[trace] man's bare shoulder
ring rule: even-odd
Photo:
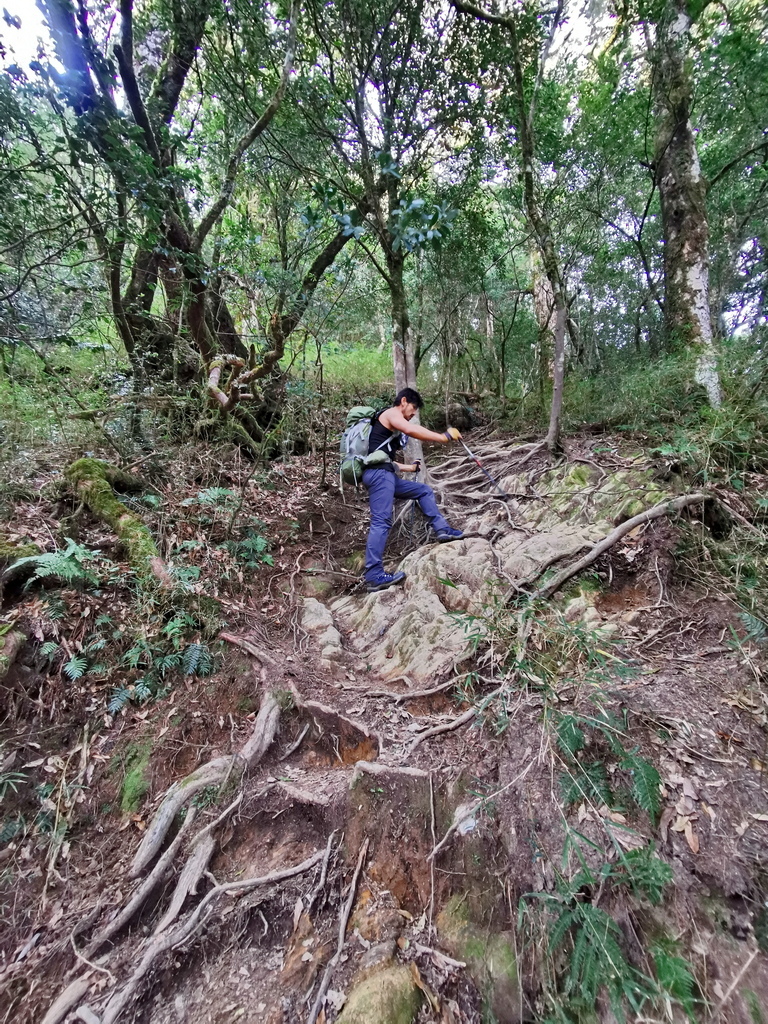
[[[379,422],[385,427],[390,430],[407,431],[408,422],[396,407],[390,407],[382,412],[379,417]]]

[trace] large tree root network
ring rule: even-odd
[[[137,994],[141,982],[157,958],[167,950],[190,939],[212,913],[219,898],[226,893],[246,893],[256,888],[278,883],[308,871],[323,859],[323,850],[317,852],[298,865],[260,877],[215,885],[185,917],[179,919],[188,898],[194,895],[217,849],[216,830],[235,810],[242,800],[244,776],[261,761],[276,736],[281,709],[273,693],[266,692],[250,736],[240,750],[230,756],[218,757],[199,767],[167,790],[142,839],[129,869],[129,878],[138,878],[152,865],[151,870],[136,886],[120,909],[98,930],[78,957],[92,967],[90,960],[136,918],[151,896],[176,871],[177,881],[168,903],[140,952],[137,966],[126,980],[112,991],[100,1017],[87,1003],[77,1009],[91,1021],[113,1024]],[[208,786],[234,793],[233,798],[215,820],[197,832],[187,844],[184,861],[180,869],[174,865],[196,822],[196,808],[190,805],[195,795]],[[54,1002],[45,1017],[46,1024],[58,1024],[90,991],[91,971],[70,983]],[[185,808],[185,817],[175,836],[161,854],[169,833]]]

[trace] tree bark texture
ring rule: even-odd
[[[706,390],[710,404],[717,409],[722,401],[709,306],[709,236],[706,203],[706,184],[702,176],[691,115],[692,88],[686,61],[692,21],[686,0],[668,0],[657,31],[653,64],[657,125],[655,143],[655,164],[660,197],[664,243],[665,300],[664,308],[667,342],[669,346],[684,345],[697,353],[696,379]]]

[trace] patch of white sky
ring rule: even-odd
[[[32,0],[0,0],[3,16],[0,22],[0,39],[5,52],[4,65],[19,64],[24,71],[28,70],[29,63],[37,58],[41,42],[49,60],[53,55],[49,32],[43,15]]]

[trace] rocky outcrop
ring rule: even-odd
[[[363,596],[355,594],[332,601],[327,608],[314,598],[305,598],[302,625],[315,636],[323,658],[330,665],[341,653],[341,632],[348,652],[356,655],[383,681],[405,676],[417,687],[452,673],[469,654],[485,630],[484,619],[498,598],[508,596],[512,587],[526,588],[550,567],[583,552],[609,534],[617,523],[666,498],[648,468],[626,469],[609,474],[596,465],[576,462],[534,473],[512,473],[500,478],[506,492],[527,497],[526,501],[511,501],[506,508],[495,502],[465,523],[466,539],[457,543],[424,545],[407,555],[398,568],[408,574],[403,587]]]

